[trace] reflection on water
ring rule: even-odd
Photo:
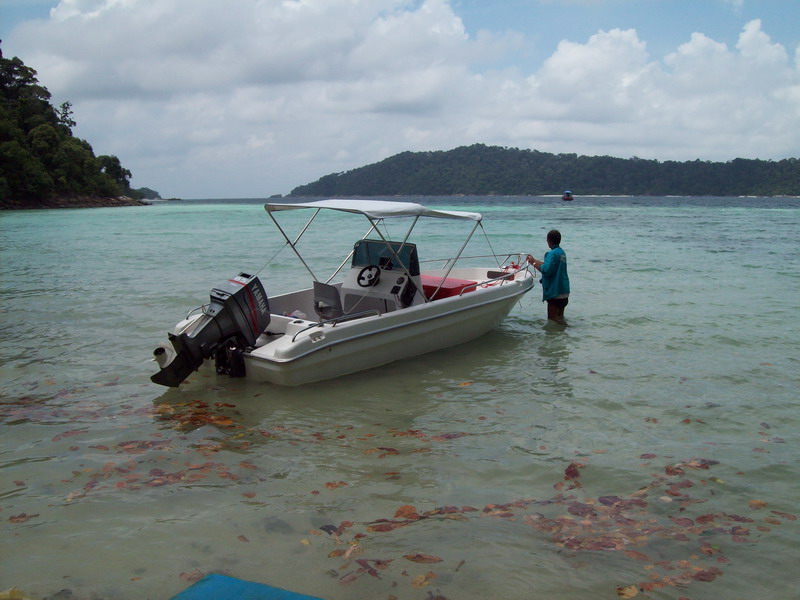
[[[543,334],[541,337],[541,343],[539,347],[539,354],[546,361],[545,364],[551,371],[558,372],[565,369],[558,367],[562,362],[566,362],[569,357],[570,352],[569,347],[569,337],[567,327],[561,324],[548,320],[542,328]]]

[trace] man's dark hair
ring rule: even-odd
[[[557,230],[550,230],[547,235],[547,241],[555,246],[560,245],[561,237],[561,233]]]

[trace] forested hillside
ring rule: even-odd
[[[755,196],[800,195],[800,161],[795,158],[774,161],[738,159],[723,163],[696,160],[688,162],[646,160],[637,158],[624,159],[607,156],[580,156],[576,154],[556,154],[476,144],[447,151],[425,152],[404,152],[373,164],[342,173],[327,175],[315,182],[295,188],[290,195],[331,197],[401,195],[535,195],[560,194],[567,188],[577,194],[723,196]]]
[[[51,96],[47,89],[39,84],[36,71],[25,65],[19,58],[5,59],[0,49],[0,208],[18,208],[122,203],[120,196],[136,197],[137,193],[129,185],[131,173],[121,165],[117,156],[95,156],[91,145],[86,141],[73,136],[72,129],[76,124],[72,117],[71,103],[65,102],[55,109],[50,102]]]

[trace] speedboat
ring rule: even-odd
[[[562,196],[562,200],[565,201],[571,201],[574,199],[571,191],[569,190],[565,190]]]
[[[523,252],[464,257],[466,246],[483,221],[480,213],[430,209],[416,203],[375,200],[332,199],[297,203],[269,202],[264,207],[285,241],[282,249],[290,249],[309,275],[309,284],[303,289],[269,297],[258,276],[241,272],[211,290],[209,303],[190,312],[168,335],[168,340],[156,348],[153,355],[161,370],[150,378],[152,382],[174,388],[204,364],[213,364],[217,373],[288,386],[326,380],[467,342],[493,329],[536,282]],[[350,252],[330,277],[317,277],[297,245],[319,215],[334,212],[367,219],[368,232],[356,240]],[[467,224],[466,239],[454,255],[439,259],[426,258],[412,235],[421,219]],[[307,210],[310,218],[293,223],[302,227],[297,235],[290,237],[285,231],[287,211]],[[402,223],[401,236],[390,236],[388,223]],[[315,246],[311,254],[318,258],[329,250]]]

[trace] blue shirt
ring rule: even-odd
[[[543,294],[543,301],[551,299],[561,295],[570,294],[570,288],[567,270],[567,258],[565,252],[559,246],[555,246],[550,251],[545,254],[544,262],[540,266],[542,277],[541,281]]]

